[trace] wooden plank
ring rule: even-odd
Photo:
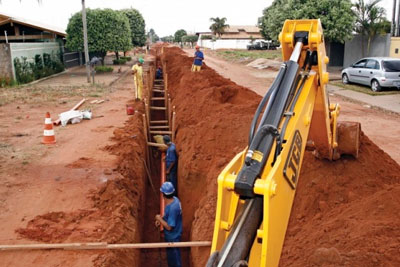
[[[155,126],[150,126],[150,129],[168,129],[171,128],[167,125],[168,126],[161,125],[153,125]]]
[[[175,139],[175,120],[176,112],[174,111],[172,115],[172,119],[171,128],[172,136],[171,138],[174,143]]]
[[[172,130],[171,120],[172,112],[171,99],[169,96],[168,101],[168,124],[170,127],[171,132]]]
[[[153,120],[155,121],[150,121],[150,125],[152,123],[158,124],[159,123],[166,123],[169,121],[165,120]]]
[[[165,97],[152,97],[151,100],[165,100]]]
[[[44,244],[29,244],[7,245],[0,245],[0,251],[21,250],[40,250],[53,249],[76,250],[88,250],[111,249],[139,249],[160,248],[183,247],[207,247],[211,246],[211,241],[191,241],[187,242],[175,242],[145,243],[139,243],[117,244],[109,244],[105,242],[89,243],[66,243]]]
[[[71,110],[75,110],[79,108],[86,100],[87,99],[82,99],[81,101],[74,106]]]
[[[164,93],[166,92],[163,90],[153,89],[153,92]]]
[[[149,130],[150,134],[170,134],[173,132],[169,131],[165,131],[159,130],[160,131],[154,130],[150,130],[150,132]]]
[[[145,101],[145,108],[146,118],[149,118],[149,119],[146,120],[147,124],[147,128],[149,129],[150,127],[150,113],[149,106]],[[149,131],[148,134],[148,138],[150,139],[151,137]]]
[[[143,133],[147,144],[148,140],[148,126],[147,119],[145,114],[142,114],[143,124]],[[149,150],[148,147],[146,147],[145,153],[146,158],[145,167],[146,169],[148,164],[149,166],[150,160]],[[151,177],[148,178],[151,179]]]
[[[153,110],[166,110],[166,107],[162,107],[150,106],[150,109]]]
[[[163,144],[156,143],[152,142],[148,142],[147,145],[150,146],[162,148],[166,149],[167,147],[167,145]]]
[[[55,39],[54,36],[55,35],[46,34],[42,34],[44,35],[17,35],[19,36],[12,35],[8,35],[7,38],[9,41],[12,40],[23,40],[40,39]],[[0,40],[6,40],[5,36],[0,36]]]

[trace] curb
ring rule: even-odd
[[[400,112],[393,111],[382,107],[381,106],[373,105],[370,104],[351,97],[345,96],[337,93],[333,91],[329,92],[327,93],[329,93],[346,100],[350,102],[359,104],[366,105],[370,106],[371,109],[373,109],[385,112],[386,113],[398,116],[400,116]]]
[[[33,85],[48,79],[56,77],[66,73],[69,72],[69,69],[67,69],[61,72],[57,73],[56,73],[52,75],[44,77],[40,79],[33,81],[29,83],[20,85],[22,87]]]

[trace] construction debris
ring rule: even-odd
[[[69,111],[77,110],[79,107],[83,105],[83,104],[86,100],[87,99],[83,99],[79,102],[71,109]],[[54,121],[53,124],[54,125],[60,125],[61,123],[60,117],[59,119]]]
[[[259,69],[266,69],[275,70],[278,71],[282,63],[278,61],[274,60],[267,59],[261,58],[259,58],[255,60],[246,65],[247,66]]]
[[[75,124],[81,122],[82,119],[86,119],[90,120],[92,117],[92,112],[89,110],[80,111],[76,110],[69,110],[71,111],[64,112],[60,114],[59,115],[59,120],[61,121],[61,125],[64,126],[65,126],[70,122],[71,124]]]

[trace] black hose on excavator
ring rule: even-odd
[[[273,83],[270,87],[267,93],[263,98],[260,103],[253,118],[250,128],[249,135],[249,140],[248,144],[250,147],[250,145],[252,141],[259,117],[267,102],[271,102],[269,101],[272,100],[274,93],[281,83],[284,75],[286,71],[286,65],[282,65],[282,66],[279,71],[278,74]],[[266,111],[265,109],[264,114]]]

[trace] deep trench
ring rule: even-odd
[[[159,189],[161,185],[161,152],[156,148],[149,147],[149,151],[151,179],[154,187],[153,189],[149,181],[145,183],[145,197],[141,199],[145,202],[142,206],[145,208],[144,213],[144,219],[142,227],[142,243],[165,242],[162,233],[155,226],[155,215],[160,213],[160,198]],[[167,266],[166,253],[166,249],[142,249],[140,259],[142,266]],[[183,266],[191,266],[190,261],[190,248],[180,248],[181,252]],[[153,110],[150,113],[150,120],[166,120],[166,115],[165,111]],[[191,229],[184,229],[183,237],[190,236]],[[154,106],[164,106],[158,100],[151,103]],[[186,190],[179,186],[179,172],[178,174],[178,186],[182,193]],[[154,65],[157,66],[160,62],[158,57]],[[156,93],[152,96],[157,97],[161,96],[161,93]],[[151,82],[154,83],[154,77],[151,77]],[[190,241],[184,239],[181,241]]]

